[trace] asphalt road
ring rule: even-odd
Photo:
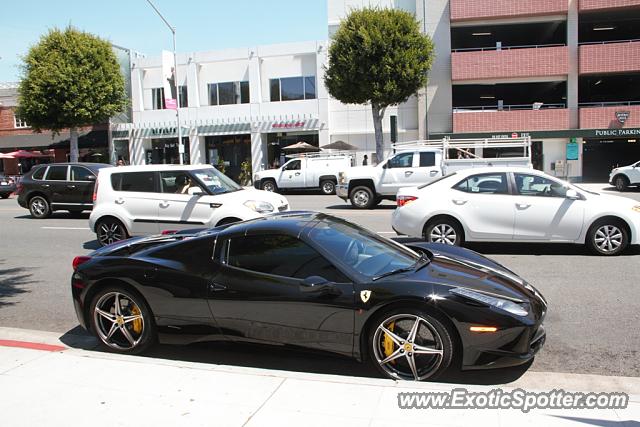
[[[634,248],[622,256],[611,258],[593,256],[582,247],[570,245],[477,244],[470,247],[493,258],[523,276],[540,289],[551,304],[546,322],[548,337],[545,347],[531,366],[531,370],[630,376],[640,376],[640,248]],[[69,280],[72,271],[71,262],[74,256],[85,254],[96,248],[95,236],[88,230],[88,213],[78,218],[59,212],[45,220],[31,219],[26,210],[19,208],[14,197],[0,201],[0,326],[78,333],[77,323],[71,302]],[[186,349],[161,346],[153,352],[152,356],[278,368],[308,370],[320,372],[369,375],[367,369],[362,370],[344,359],[278,350],[274,353],[243,346],[229,348],[223,344],[192,346]],[[396,237],[389,226],[394,204],[385,201],[377,210],[365,211],[354,210],[336,197],[311,194],[287,195],[293,209],[317,210],[343,217],[388,237]],[[623,195],[640,201],[640,191],[631,191]]]

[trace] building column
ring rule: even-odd
[[[579,19],[578,14],[578,0],[569,0],[567,27],[567,39],[569,71],[567,83],[567,107],[569,111],[569,129],[579,129],[579,123],[578,89],[579,63],[578,28]]]
[[[130,161],[131,165],[145,165],[145,152],[143,144],[143,139],[137,135],[140,131],[132,130],[130,132],[129,145]]]
[[[206,156],[205,137],[197,135],[197,133],[194,128],[189,134],[190,156],[190,164],[194,165],[199,164],[204,164],[206,160]]]
[[[258,132],[251,132],[251,149],[252,171],[254,173],[263,170],[267,169],[268,154],[267,151],[266,141],[263,141],[263,134]]]

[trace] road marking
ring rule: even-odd
[[[8,340],[0,340],[0,346],[9,347],[25,348],[28,349],[39,350],[53,352],[57,352],[66,350],[67,348],[62,346],[45,344],[39,343],[22,341]]]
[[[44,226],[40,228],[42,229],[59,230],[90,230],[89,228],[85,227],[48,227]]]

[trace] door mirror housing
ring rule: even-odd
[[[576,200],[580,200],[581,198],[580,194],[575,190],[571,189],[568,189],[565,194],[565,196],[567,199]]]
[[[88,175],[87,178],[88,181],[92,181],[94,182],[98,179],[97,178],[95,175]]]

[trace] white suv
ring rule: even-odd
[[[260,190],[243,188],[210,165],[147,165],[143,166],[129,166],[101,169],[95,187],[93,198],[94,205],[89,221],[91,229],[96,232],[98,242],[103,246],[134,235],[157,234],[166,229],[177,230],[192,228],[213,227],[233,222],[255,218],[266,214],[290,210],[287,199],[277,194]]]
[[[609,183],[614,186],[615,186],[618,191],[625,191],[628,186],[636,185],[640,186],[640,161],[635,163],[628,166],[618,167],[612,170],[609,177]]]

